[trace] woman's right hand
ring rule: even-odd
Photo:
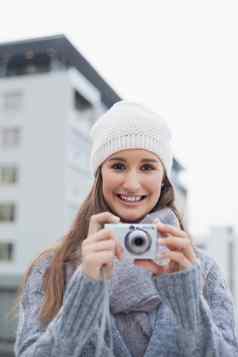
[[[116,238],[115,234],[110,230],[103,227],[105,223],[119,223],[120,218],[116,216],[109,212],[104,212],[91,216],[89,224],[88,237],[82,242],[81,249],[81,263],[80,270],[84,273],[89,277],[95,280],[103,280],[102,271],[103,266],[105,274],[104,276],[106,279],[110,279],[112,275],[113,269],[113,264],[114,256],[121,260],[123,256],[123,249],[121,245]]]

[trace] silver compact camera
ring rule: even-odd
[[[140,259],[150,259],[156,261],[156,263],[163,266],[168,264],[169,260],[165,258],[160,257],[161,253],[169,248],[164,246],[160,246],[159,241],[160,240],[159,233],[157,229],[155,224],[133,224],[120,223],[116,224],[105,224],[105,228],[109,228],[111,230],[115,233],[117,238],[122,245],[124,252],[124,257],[131,260]]]

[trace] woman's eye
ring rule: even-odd
[[[150,170],[148,171],[153,170],[155,169],[152,165],[148,164],[146,164],[142,166],[143,171],[147,171]]]
[[[113,169],[117,170],[121,170],[125,168],[125,165],[121,163],[115,163],[117,164],[113,164],[112,167]]]
[[[125,164],[121,163],[116,163],[112,165],[111,168],[115,170],[121,171],[126,169],[126,168]],[[150,164],[143,164],[145,165],[141,166],[141,170],[144,171],[148,171],[155,170],[154,166]]]

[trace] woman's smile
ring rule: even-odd
[[[135,206],[140,204],[145,200],[146,196],[147,195],[130,195],[120,194],[116,194],[116,195],[122,203],[126,205]]]
[[[126,150],[123,150],[114,154],[105,161],[102,166],[103,195],[105,200],[113,213],[119,216],[122,221],[129,221],[131,222],[140,220],[154,208],[158,202],[160,196],[161,188],[164,172],[163,166],[158,156],[146,150],[140,149],[130,149]]]

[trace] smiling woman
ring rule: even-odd
[[[19,322],[15,347],[16,357],[43,357],[47,356],[56,357],[93,357],[97,356],[112,357],[163,357],[220,356],[233,357],[238,355],[238,347],[232,298],[220,271],[214,260],[194,247],[191,239],[185,230],[175,206],[174,189],[170,181],[173,156],[171,148],[171,137],[169,128],[164,120],[139,104],[123,101],[116,104],[97,120],[91,131],[92,145],[90,161],[95,180],[88,196],[81,206],[77,217],[70,231],[58,245],[42,253],[31,265],[26,274],[19,306]],[[153,241],[156,253],[164,246],[166,266],[162,266],[159,254],[155,259],[126,259],[126,247],[115,233],[119,226],[135,228],[136,222],[142,224],[149,222],[154,231]],[[111,223],[116,231],[104,226]],[[128,234],[121,237],[126,241]],[[144,230],[143,237],[148,236]]]
[[[136,222],[140,220],[157,205],[160,195],[164,170],[159,158],[154,154],[146,150],[137,149],[137,150],[130,149],[128,150],[124,150],[111,156],[103,163],[102,168],[103,193],[105,200],[113,213],[119,216],[123,222]]]

